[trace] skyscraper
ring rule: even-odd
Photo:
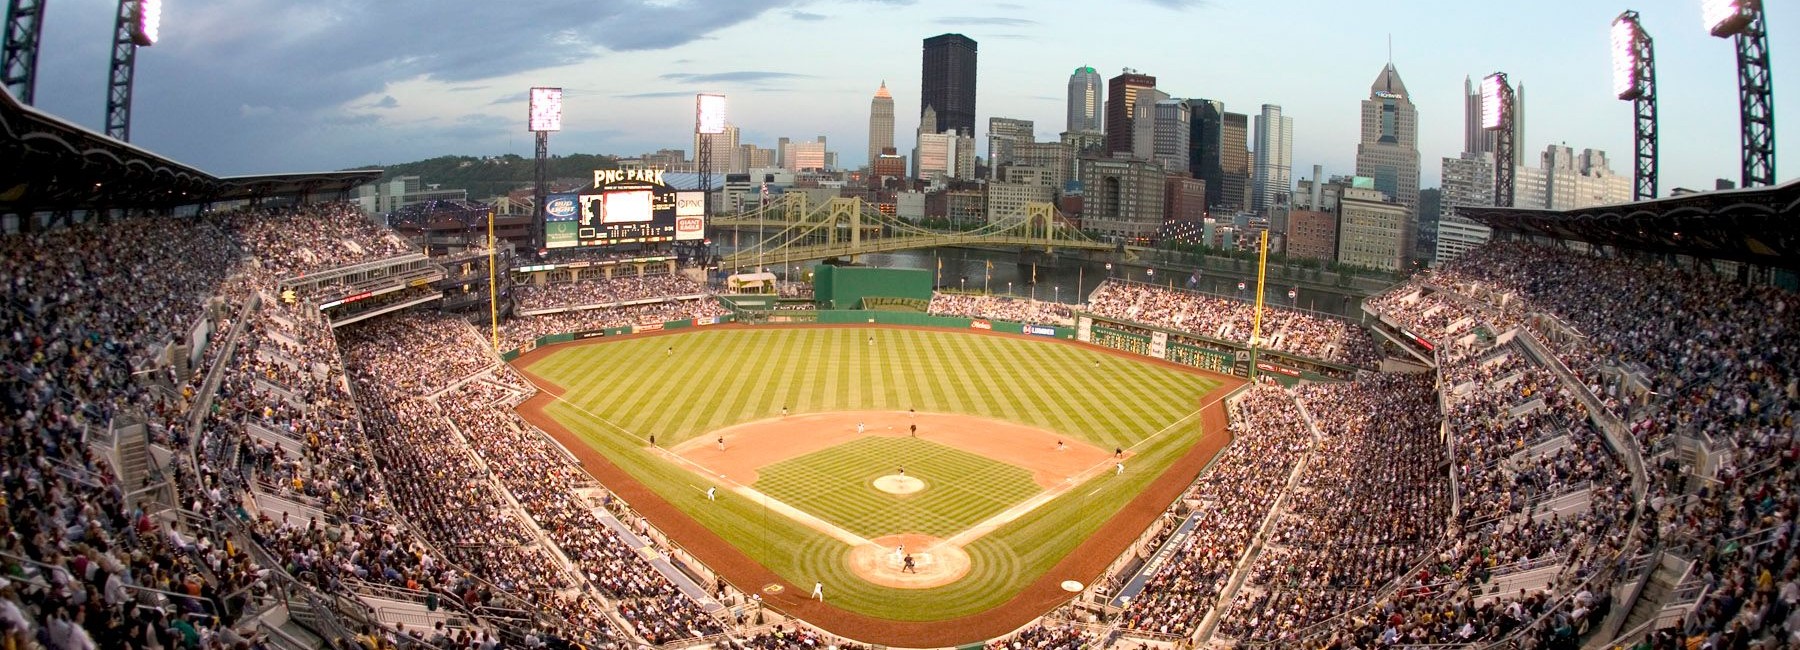
[[[990,117],[988,133],[988,168],[997,170],[1001,166],[1015,162],[1015,145],[1035,142],[1034,122],[1029,120],[999,117]]]
[[[1162,166],[1168,174],[1185,176],[1189,174],[1189,152],[1191,145],[1191,107],[1185,100],[1169,99],[1156,102],[1152,108],[1153,122],[1153,137],[1150,159]],[[1195,187],[1205,187],[1196,183]]]
[[[1420,175],[1420,161],[1417,146],[1417,112],[1397,71],[1390,62],[1384,68],[1371,87],[1369,98],[1361,102],[1361,136],[1357,151],[1356,175],[1373,179],[1375,188],[1395,202],[1413,209],[1417,207]]]
[[[1482,114],[1485,98],[1469,76],[1465,76],[1464,96],[1464,142],[1463,153],[1477,154],[1494,152],[1496,132],[1484,130],[1482,124]],[[1514,113],[1515,117],[1514,152],[1513,166],[1523,166],[1525,151],[1525,113],[1523,84],[1515,82]]]
[[[1133,107],[1131,125],[1132,145],[1128,153],[1133,158],[1141,160],[1151,160],[1154,154],[1156,115],[1155,107],[1159,103],[1170,99],[1167,94],[1154,88],[1139,91]]]
[[[1264,104],[1255,122],[1256,132],[1255,162],[1253,184],[1253,209],[1259,212],[1277,203],[1276,197],[1290,191],[1292,168],[1292,118],[1283,116],[1280,105]]]
[[[938,132],[955,131],[973,137],[975,133],[976,103],[977,42],[965,36],[952,33],[924,39],[921,84],[921,111],[928,107],[934,109],[937,116]]]
[[[894,147],[894,135],[895,123],[894,100],[883,82],[871,101],[869,122],[868,153],[869,163],[872,167],[885,149]]]
[[[702,140],[710,140],[710,160],[705,162],[710,163],[709,169],[716,173],[736,173],[744,171],[738,164],[738,160],[735,154],[739,145],[740,132],[738,127],[727,124],[719,134],[703,134],[698,132],[694,133],[694,145],[696,168],[702,163],[699,152],[704,150],[701,146]]]
[[[1221,152],[1223,115],[1224,111],[1222,102],[1205,99],[1189,99],[1191,117],[1189,169],[1192,175],[1206,182],[1208,207],[1222,205],[1221,198],[1223,194],[1223,174]]]
[[[1125,69],[1121,74],[1109,80],[1106,99],[1105,129],[1108,153],[1121,153],[1130,154],[1133,150],[1133,123],[1134,111],[1139,93],[1156,87],[1156,80],[1154,76],[1140,74],[1130,69]]]
[[[1104,127],[1102,116],[1102,79],[1095,69],[1087,65],[1076,70],[1069,79],[1067,103],[1067,132],[1101,132]]]
[[[1219,205],[1231,209],[1249,209],[1252,205],[1250,155],[1248,148],[1249,119],[1245,114],[1225,112],[1222,117],[1220,149],[1222,191]]]

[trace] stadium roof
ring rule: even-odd
[[[1648,201],[1600,206],[1565,211],[1480,207],[1458,207],[1459,214],[1493,228],[1496,232],[1556,238],[1661,254],[1675,254],[1785,268],[1800,268],[1800,178],[1772,187],[1749,188],[1689,194]]]
[[[343,192],[381,176],[382,170],[220,177],[101,134],[17,101],[8,93],[0,92],[0,168],[17,170],[0,184],[0,214],[97,210],[111,208],[157,209],[211,202]]]

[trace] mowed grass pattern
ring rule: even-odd
[[[568,391],[546,411],[610,460],[773,571],[797,586],[825,581],[834,605],[871,616],[899,620],[941,620],[982,612],[1009,599],[1084,540],[1198,440],[1197,410],[1221,382],[1215,378],[1127,359],[1085,347],[1019,337],[890,328],[772,327],[718,330],[699,328],[687,333],[569,345],[531,364],[527,369]],[[718,502],[707,502],[694,473],[645,450],[648,435],[664,448],[726,426],[779,415],[784,404],[794,413],[889,409],[972,414],[1033,425],[1100,446],[1135,448],[1125,475],[1104,474],[966,546],[972,562],[970,573],[957,583],[932,589],[900,590],[876,586],[853,575],[844,559],[849,547],[735,493],[720,491]]]
[[[903,532],[916,532],[946,539],[1040,491],[1027,470],[929,441],[911,438],[870,437],[861,439],[761,468],[755,488],[773,498],[820,517],[858,535],[870,539]],[[882,492],[871,484],[876,478],[894,474],[903,466],[909,476],[925,482],[924,490],[904,496]]]
[[[1195,410],[1198,397],[1220,384],[1215,379],[1131,361],[1081,348],[1025,338],[878,328],[794,328],[790,329],[700,330],[678,337],[654,337],[572,347],[531,365],[531,371],[569,390],[566,401],[643,440],[653,433],[665,447],[741,422],[777,416],[784,405],[794,414],[851,410],[914,410],[979,415],[1031,425],[1080,438],[1107,449],[1132,445]]]

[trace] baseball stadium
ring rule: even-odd
[[[1253,213],[1164,222],[1133,236],[1110,206],[1137,157],[1063,152],[1096,175],[994,209],[1014,173],[1034,179],[1055,167],[1014,160],[978,185],[881,175],[897,163],[878,151],[860,173],[820,167],[712,175],[707,136],[725,135],[723,95],[695,96],[695,161],[597,157],[573,179],[549,178],[548,133],[561,131],[563,88],[537,87],[508,101],[527,114],[539,157],[487,201],[382,169],[220,176],[128,142],[132,55],[157,41],[153,0],[121,0],[105,135],[31,103],[42,3],[11,2],[0,118],[1,341],[0,650],[607,649],[1422,649],[1783,648],[1800,646],[1799,495],[1800,181],[1774,182],[1772,145],[1745,134],[1744,187],[1657,195],[1653,136],[1642,140],[1633,201],[1515,207],[1531,189],[1487,151],[1486,204],[1449,204],[1434,254],[1414,259],[1413,231],[1396,231],[1389,268],[1359,264],[1383,219],[1413,214],[1389,176],[1313,180]],[[1501,73],[1482,83],[1493,114],[1478,135],[1506,160],[1519,125],[1515,90]],[[1712,29],[1753,50],[1766,38],[1760,3],[1741,0]],[[1345,234],[1331,264],[1304,257],[1314,226],[1328,221]],[[1398,110],[1405,90],[1389,62],[1364,111]],[[1649,51],[1636,11],[1614,23],[1622,52]],[[957,222],[958,200],[989,192],[983,220]],[[1655,94],[1639,74],[1621,99]]]

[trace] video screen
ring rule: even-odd
[[[604,202],[601,212],[601,224],[649,222],[653,220],[653,192],[647,189],[639,191],[622,191],[603,193]]]

